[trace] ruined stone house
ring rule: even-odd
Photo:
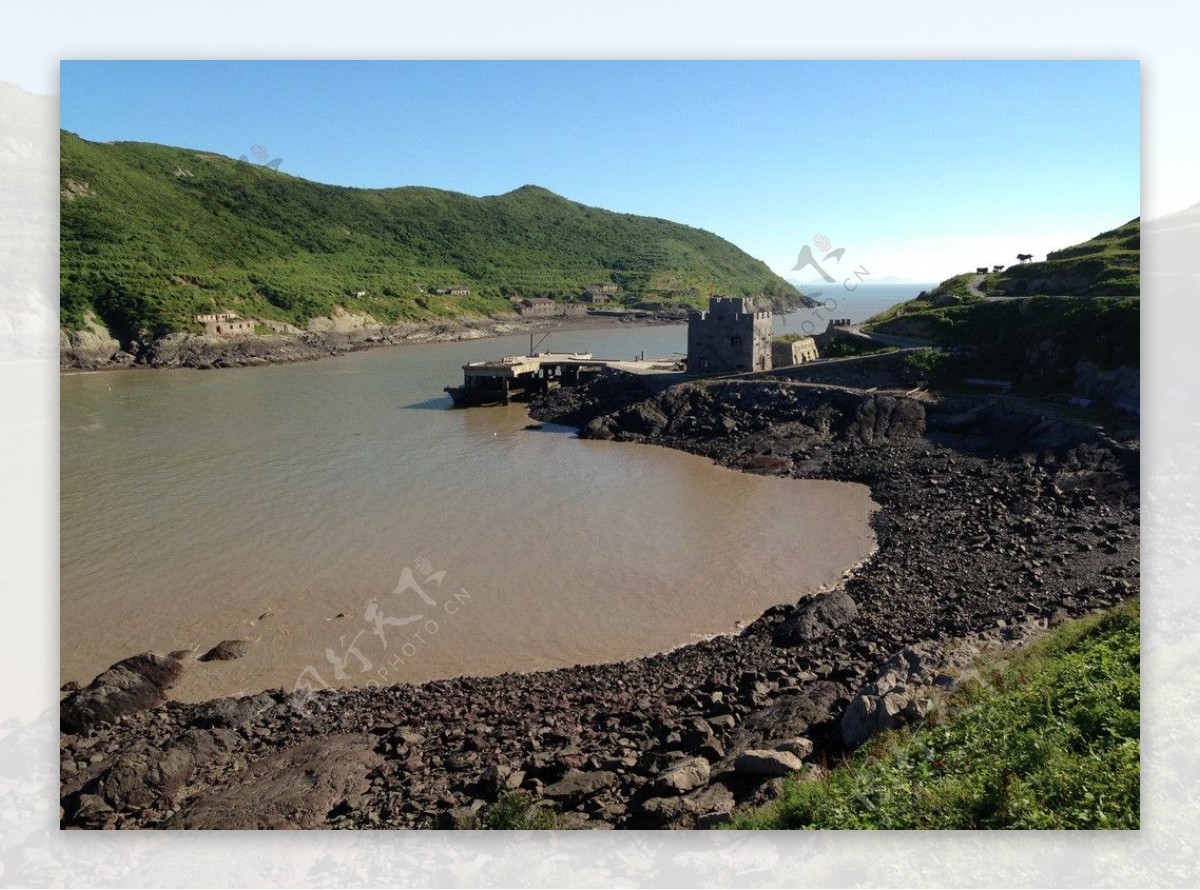
[[[246,334],[253,334],[255,329],[255,322],[251,319],[243,319],[235,313],[211,313],[197,315],[196,320],[204,325],[207,333],[211,335],[226,336]]]
[[[797,365],[817,360],[819,356],[817,345],[813,337],[802,337],[793,341],[779,339],[772,341],[772,367],[777,368]]]

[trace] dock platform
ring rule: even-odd
[[[526,399],[535,394],[549,391],[565,384],[575,384],[585,377],[610,368],[636,374],[674,374],[683,371],[682,361],[673,359],[628,361],[594,358],[591,353],[547,353],[533,355],[511,356],[500,359],[468,363],[462,366],[464,378],[462,386],[448,386],[443,389],[451,395],[455,407],[496,404],[506,405],[517,399]]]

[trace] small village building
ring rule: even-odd
[[[580,295],[580,300],[585,303],[596,304],[606,303],[610,302],[612,298],[610,294],[594,290],[586,290]]]
[[[556,302],[548,298],[534,297],[520,300],[516,305],[517,312],[524,316],[548,316],[560,314],[561,310]]]
[[[204,325],[207,333],[211,335],[225,336],[253,334],[255,329],[255,322],[251,319],[243,319],[235,313],[213,313],[196,315],[196,320]]]

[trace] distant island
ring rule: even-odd
[[[294,333],[322,329],[313,320],[352,317],[380,325],[426,325],[470,318],[516,316],[518,300],[541,301],[530,307],[540,314],[559,306],[606,304],[609,308],[644,312],[675,311],[705,305],[710,294],[764,298],[780,310],[807,303],[798,289],[737,247],[710,232],[661,219],[619,213],[575,203],[532,184],[498,196],[478,197],[423,187],[365,189],[316,184],[271,167],[203,151],[132,142],[96,143],[61,132],[61,323],[65,337],[104,329],[127,351],[171,334],[214,334],[218,315],[245,324],[237,333]]]

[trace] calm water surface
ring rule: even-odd
[[[441,387],[460,381],[462,362],[525,352],[528,337],[380,349],[313,363],[220,371],[121,372],[65,376],[61,388],[61,678],[86,682],[106,666],[137,651],[205,650],[226,637],[255,640],[246,658],[192,665],[175,695],[188,700],[297,684],[364,685],[599,662],[641,655],[732,630],[767,607],[834,581],[874,547],[868,520],[873,505],[864,486],[755,477],[722,469],[701,458],[651,446],[579,441],[564,427],[529,432],[523,406],[451,411]],[[601,357],[667,356],[686,348],[684,326],[555,333],[541,349],[588,350]]]

